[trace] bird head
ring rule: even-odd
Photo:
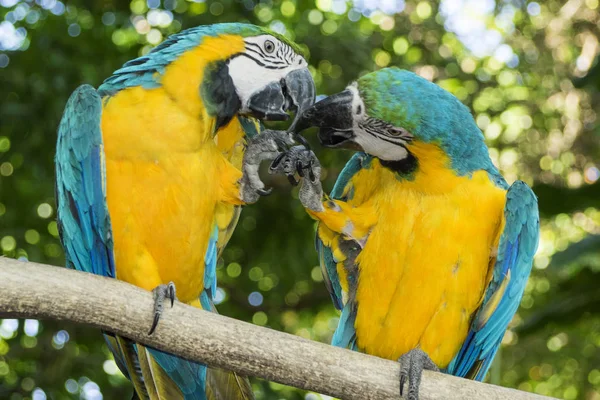
[[[441,149],[458,168],[472,169],[480,159],[489,159],[481,131],[476,125],[468,109],[454,96],[435,84],[411,72],[395,68],[387,68],[363,76],[340,93],[328,97],[316,103],[299,118],[295,127],[296,133],[311,126],[320,127],[318,138],[323,146],[333,148],[347,148],[359,150],[385,161],[400,161],[413,156],[419,163],[428,161],[419,158],[419,144],[431,144]]]
[[[288,118],[287,109],[302,113],[314,103],[315,93],[314,82],[308,69],[308,64],[299,49],[293,44],[281,36],[261,30],[258,34],[244,37],[244,50],[229,59],[226,66],[228,73],[240,102],[239,114],[246,114],[260,119],[273,120],[284,120]]]
[[[139,86],[146,88],[163,87],[174,101],[194,115],[205,112],[216,120],[215,130],[225,125],[236,115],[253,117],[263,120],[285,120],[289,118],[287,111],[295,111],[297,116],[314,104],[315,94],[314,82],[309,72],[307,63],[299,47],[283,36],[251,24],[229,23],[195,27],[170,36],[146,55],[130,61],[108,78],[99,89],[101,95],[110,95],[125,88]]]

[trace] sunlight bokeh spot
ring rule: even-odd
[[[118,367],[114,360],[110,359],[106,360],[103,364],[103,369],[107,374],[111,375],[115,375],[119,373]]]
[[[51,205],[47,203],[41,203],[37,208],[37,212],[38,216],[45,219],[50,217],[51,215],[52,217],[53,210]]]
[[[39,331],[39,322],[38,320],[26,319],[24,322],[24,333],[28,336],[33,337],[37,336],[37,335]]]
[[[257,292],[253,292],[248,295],[248,303],[253,306],[256,307],[260,306],[263,302],[263,296],[261,293]]]

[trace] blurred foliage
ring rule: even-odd
[[[252,22],[285,34],[306,47],[319,93],[332,94],[362,74],[391,64],[410,69],[448,89],[470,107],[487,140],[493,160],[508,180],[522,179],[532,185],[540,198],[542,237],[533,272],[519,312],[506,335],[493,374],[495,383],[568,399],[600,399],[600,296],[599,222],[600,174],[600,127],[598,117],[600,70],[597,66],[599,27],[598,0],[551,0],[538,3],[520,0],[377,1],[222,0],[218,1],[159,0],[103,1],[0,0],[0,249],[3,255],[60,265],[64,262],[57,235],[53,194],[53,159],[56,128],[68,95],[81,83],[99,84],[124,62],[148,51],[168,35],[188,27],[225,21]],[[221,313],[320,341],[329,341],[337,322],[312,249],[314,225],[295,199],[298,194],[282,179],[269,177],[268,184],[277,187],[274,194],[245,209],[233,238],[219,263],[218,280],[224,299],[219,306]],[[0,322],[0,399],[128,399],[131,388],[117,370],[97,330],[64,323],[6,320]],[[258,399],[315,399],[319,396],[276,384],[253,380]],[[327,189],[332,185],[349,153],[319,150]]]

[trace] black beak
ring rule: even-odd
[[[287,99],[291,102],[287,107],[296,113],[295,119],[289,129],[291,131],[295,131],[295,127],[301,115],[314,104],[315,100],[316,90],[313,79],[308,69],[303,69],[301,70],[293,71],[285,78]]]
[[[343,147],[355,149],[357,145],[353,142],[354,137],[353,126],[353,114],[352,105],[354,94],[349,90],[345,90],[337,94],[328,97],[318,102],[301,114],[294,124],[294,133],[298,133],[310,127],[315,126],[320,128],[318,136],[320,142],[323,146],[332,148]]]
[[[315,94],[315,87],[313,79],[307,68],[290,72],[285,78],[278,82],[273,82],[252,95],[249,100],[248,108],[254,117],[264,120],[277,121],[282,121],[287,120],[289,116],[286,111],[291,110],[296,112],[296,116],[293,125],[301,114],[307,109],[314,104]]]

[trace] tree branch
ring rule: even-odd
[[[253,376],[345,399],[399,399],[399,365],[395,362],[326,345],[200,310],[178,302],[171,308],[167,307],[153,336],[146,335],[152,320],[153,298],[149,292],[116,280],[61,268],[0,258],[0,317],[31,318],[66,320],[89,325],[104,329],[167,352],[212,366],[232,370],[244,375]],[[542,399],[537,395],[462,379],[443,374],[425,371],[421,386],[421,399]]]

